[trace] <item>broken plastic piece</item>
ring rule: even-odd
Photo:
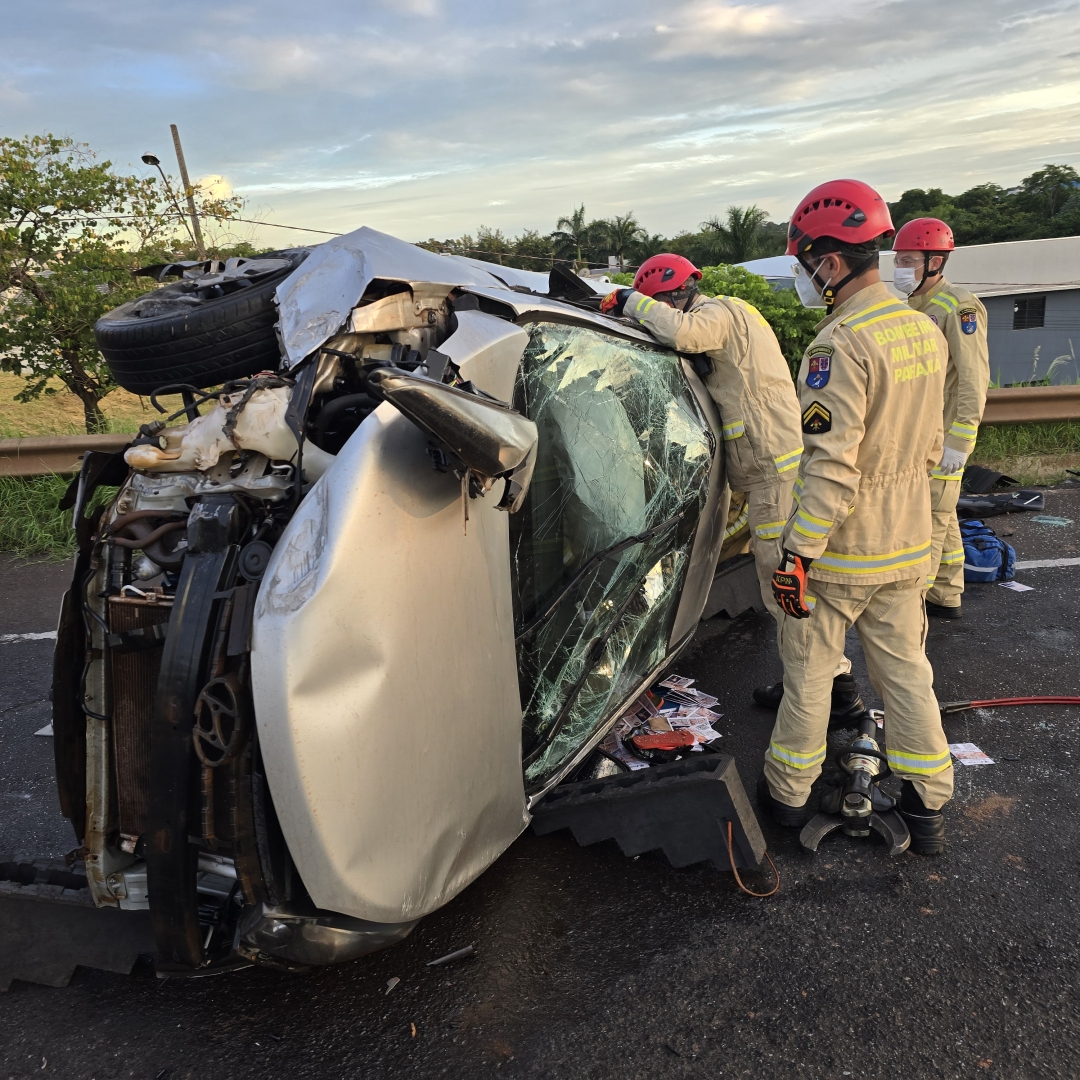
[[[428,962],[426,966],[433,967],[447,964],[475,953],[475,946],[471,944],[444,956]]]

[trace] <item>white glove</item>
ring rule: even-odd
[[[962,471],[966,461],[967,453],[945,446],[943,447],[942,456],[939,465],[939,469],[946,475],[953,475]]]

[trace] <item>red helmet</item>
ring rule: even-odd
[[[944,221],[935,218],[921,217],[912,220],[903,225],[896,234],[893,245],[894,250],[921,250],[933,252],[952,252],[955,247],[954,237],[951,229]]]
[[[676,290],[682,287],[690,277],[701,279],[703,274],[687,259],[677,254],[665,253],[653,256],[644,261],[636,272],[633,285],[634,290],[648,296],[654,296],[659,293]]]
[[[861,181],[842,179],[828,182],[813,189],[801,202],[791,218],[788,236],[787,255],[798,255],[807,250],[816,239],[830,237],[845,244],[856,245],[867,244],[880,237],[893,236],[894,229],[887,204],[873,188]]]

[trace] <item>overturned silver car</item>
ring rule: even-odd
[[[184,396],[185,426],[147,425],[122,455],[88,455],[72,495],[80,550],[58,630],[54,686],[55,761],[63,811],[73,824],[96,905],[150,910],[162,971],[197,973],[252,962],[294,968],[349,959],[395,942],[480,875],[529,823],[529,807],[559,782],[598,770],[598,745],[624,710],[691,638],[713,578],[728,503],[716,410],[689,362],[597,309],[599,296],[578,278],[555,271],[550,277],[427,252],[367,228],[326,244],[260,259],[151,268],[167,285],[102,320],[98,340],[123,386]],[[102,507],[99,488],[119,487]]]

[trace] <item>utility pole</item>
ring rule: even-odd
[[[196,208],[193,189],[188,174],[177,125],[171,124],[170,126],[182,182],[184,187],[193,228],[197,256],[198,260],[205,260],[206,256],[205,247]]]

